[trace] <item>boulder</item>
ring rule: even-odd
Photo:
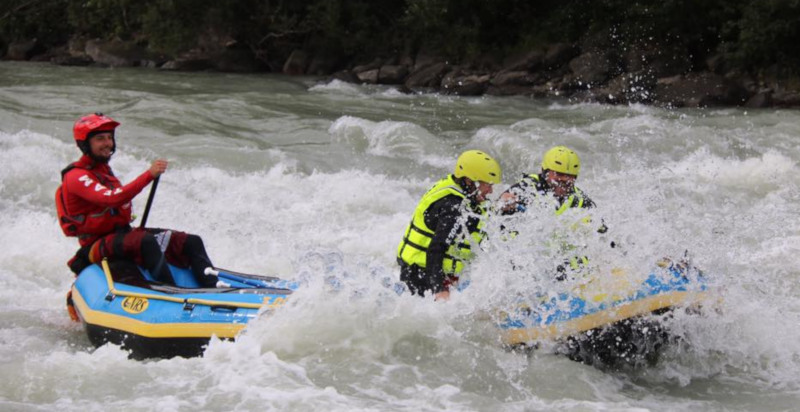
[[[250,73],[262,71],[264,67],[262,63],[258,61],[250,50],[244,49],[233,48],[223,50],[209,59],[214,69],[222,72],[243,73]]]
[[[86,47],[87,39],[83,37],[73,37],[68,40],[67,47],[67,51],[70,56],[87,56],[86,51]]]
[[[383,65],[379,70],[377,78],[377,83],[382,84],[389,84],[394,85],[403,84],[405,80],[408,75],[408,67],[401,65]]]
[[[342,81],[350,83],[359,83],[360,81],[358,77],[350,70],[342,70],[334,73],[329,77],[328,81],[337,80]]]
[[[538,70],[542,65],[545,56],[545,52],[541,50],[532,50],[525,52],[512,55],[503,61],[503,71],[513,72],[516,71],[527,71],[532,72]]]
[[[42,52],[34,54],[29,60],[32,62],[51,62],[55,57],[67,55],[67,51],[66,46],[60,46],[47,49],[42,49]]]
[[[692,107],[701,107],[723,105],[741,105],[745,103],[748,97],[745,89],[732,81],[721,76],[710,72],[703,72],[699,73],[693,73],[683,76],[679,75],[665,78],[661,78],[657,80],[654,92],[654,100],[663,104],[679,107],[685,106]]]
[[[553,97],[560,96],[561,92],[556,89],[553,83],[548,82],[544,84],[535,85],[532,87],[533,97],[538,98],[549,97]]]
[[[107,41],[96,39],[86,41],[85,46],[85,53],[92,58],[93,61],[101,65],[113,67],[126,67],[139,66],[141,60],[147,60],[149,56],[145,49],[131,42],[127,42],[118,40]]]
[[[485,92],[485,94],[495,96],[535,96],[535,90],[533,86],[519,85],[512,84],[508,84],[501,86],[496,86],[490,83]]]
[[[290,54],[283,66],[282,71],[283,74],[292,75],[301,75],[305,74],[310,62],[310,57],[308,53],[302,50],[297,49]]]
[[[648,73],[644,71],[633,73],[624,73],[610,80],[604,87],[593,89],[597,97],[597,101],[613,104],[642,103],[647,103],[652,101],[654,91],[656,84],[656,79]]]
[[[441,84],[443,76],[450,70],[451,66],[446,63],[437,63],[422,68],[422,69],[412,72],[406,79],[404,84],[407,88],[412,90],[418,88],[438,88]]]
[[[9,44],[4,58],[7,60],[11,60],[22,61],[31,59],[35,55],[42,52],[43,49],[35,38],[31,40],[13,42]]]
[[[508,86],[531,86],[541,81],[541,75],[537,73],[530,73],[526,71],[515,71],[507,72],[503,71],[496,74],[490,81],[491,85],[502,88]]]
[[[329,53],[316,53],[312,58],[310,62],[306,73],[315,76],[324,76],[333,73],[336,69],[341,67],[341,59],[339,56]]]
[[[490,51],[479,54],[471,63],[471,67],[478,71],[489,73],[494,72],[501,71],[503,67],[503,61],[499,51]]]
[[[690,53],[682,47],[674,47],[671,49],[664,50],[651,56],[647,62],[647,66],[650,71],[656,78],[667,77],[686,74],[695,69],[691,60]]]
[[[800,107],[800,92],[793,90],[787,90],[785,91],[777,91],[772,94],[772,101],[774,106],[781,107]]]
[[[366,64],[360,64],[353,67],[352,72],[356,74],[372,70],[379,69],[383,64],[383,59],[377,58],[372,61]]]
[[[772,98],[772,90],[765,90],[757,93],[748,99],[744,106],[750,108],[763,108],[772,106],[773,103]]]
[[[490,78],[489,74],[471,73],[456,69],[445,75],[442,80],[440,89],[442,93],[464,96],[476,96],[484,94],[489,85]]]
[[[427,67],[437,64],[441,63],[441,58],[440,54],[431,51],[423,47],[417,54],[414,60],[414,65],[411,71],[412,73],[417,72]]]
[[[360,82],[365,83],[372,84],[376,84],[378,80],[379,69],[373,69],[371,70],[363,71],[356,74]]]
[[[719,54],[716,54],[709,57],[704,61],[708,69],[709,70],[714,73],[721,74],[728,70],[728,65],[727,65],[723,55]]]
[[[201,71],[210,70],[213,66],[212,62],[207,57],[193,56],[183,56],[167,62],[160,66],[160,70],[177,71]]]
[[[87,66],[92,65],[93,61],[90,57],[85,55],[81,56],[74,56],[67,54],[60,54],[51,58],[50,62],[57,65],[68,66]]]
[[[574,75],[574,81],[579,84],[586,87],[605,83],[609,78],[612,69],[612,65],[608,57],[604,54],[597,52],[590,51],[582,54],[576,57],[569,62],[569,66]]]
[[[542,68],[551,71],[563,66],[579,54],[580,50],[573,44],[561,43],[557,43],[548,47],[542,61]]]

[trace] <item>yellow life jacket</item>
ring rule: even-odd
[[[585,199],[581,191],[575,186],[573,193],[560,205],[556,211],[556,215],[559,216],[572,207],[583,208],[584,206]],[[530,183],[528,184],[534,187],[539,187],[540,183],[539,175],[535,174],[529,174],[522,179],[529,179],[533,181],[533,184]]]
[[[559,206],[555,212],[556,216],[560,216],[566,211],[573,207],[582,208],[584,207],[585,198],[580,190],[576,186],[573,193]],[[573,256],[568,261],[569,265],[573,270],[577,270],[582,266],[588,265],[589,261],[588,257],[584,256]],[[538,187],[541,181],[538,174],[529,174],[522,179],[532,179],[532,185],[530,181],[528,184],[534,187]],[[587,224],[591,223],[591,218],[587,216],[580,220],[580,223]],[[574,249],[574,246],[565,244],[561,246],[565,251]],[[578,222],[572,226],[572,229],[576,229]]]
[[[432,204],[448,195],[453,195],[466,200],[466,195],[455,181],[452,174],[438,182],[424,194],[415,211],[411,221],[407,227],[403,238],[398,247],[397,257],[407,264],[412,265],[417,265],[423,268],[427,267],[427,251],[434,235],[433,231],[425,223],[425,213]],[[464,269],[464,262],[471,259],[474,255],[471,249],[471,243],[478,244],[483,238],[484,234],[481,229],[484,225],[482,218],[475,232],[469,232],[469,238],[463,235],[448,248],[443,261],[443,271],[447,274],[458,274]],[[487,213],[485,209],[481,208],[476,212],[483,216]]]

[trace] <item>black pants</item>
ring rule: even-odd
[[[81,248],[69,263],[70,267],[76,275],[92,263],[98,263],[104,258],[111,260],[128,260],[148,270],[155,279],[161,282],[169,284],[176,284],[167,263],[184,268],[190,268],[201,287],[213,288],[216,284],[216,277],[204,275],[204,268],[213,266],[207,254],[202,240],[199,236],[183,232],[164,229],[143,228],[126,228],[99,239],[92,244]]]
[[[435,289],[430,283],[430,279],[427,275],[426,269],[414,264],[409,265],[398,258],[398,261],[401,269],[400,280],[406,284],[412,294],[424,297],[427,292],[433,293]]]

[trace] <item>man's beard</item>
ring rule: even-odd
[[[112,151],[110,155],[106,157],[104,156],[99,156],[94,154],[90,154],[90,157],[94,162],[99,163],[109,163],[110,160],[114,153],[114,151]]]

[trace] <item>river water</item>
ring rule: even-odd
[[[658,410],[766,411],[793,410],[800,401],[800,163],[800,112],[791,110],[693,109],[589,105],[511,97],[466,98],[434,95],[405,95],[388,88],[280,76],[161,72],[141,69],[101,69],[4,62],[0,64],[0,222],[0,410],[244,410],[418,411],[423,410],[527,411]],[[520,242],[489,242],[469,271],[471,286],[444,304],[396,294],[391,287],[398,275],[393,254],[421,193],[450,171],[459,152],[476,147],[494,154],[504,168],[504,187],[539,167],[542,152],[559,143],[577,150],[584,164],[578,184],[598,205],[594,212],[610,227],[609,235],[581,240],[600,264],[646,273],[661,256],[689,256],[709,277],[718,307],[702,316],[676,316],[672,326],[682,340],[651,367],[612,372],[573,362],[544,347],[527,355],[503,350],[487,313],[498,298],[544,284],[535,273],[520,274],[509,262],[537,268],[551,264],[540,250]],[[222,267],[304,280],[305,285],[283,309],[255,320],[235,342],[213,341],[202,358],[136,361],[114,345],[93,349],[79,324],[69,321],[63,300],[73,278],[65,265],[78,243],[61,235],[52,202],[62,168],[79,156],[70,133],[75,118],[99,110],[121,121],[112,166],[124,182],[136,177],[158,156],[170,159],[170,170],[162,177],[148,224],[202,234],[214,263]],[[530,233],[554,228],[517,220]],[[144,211],[145,192],[134,201],[135,210]],[[610,237],[623,247],[607,248]],[[331,292],[330,278],[341,285]]]

